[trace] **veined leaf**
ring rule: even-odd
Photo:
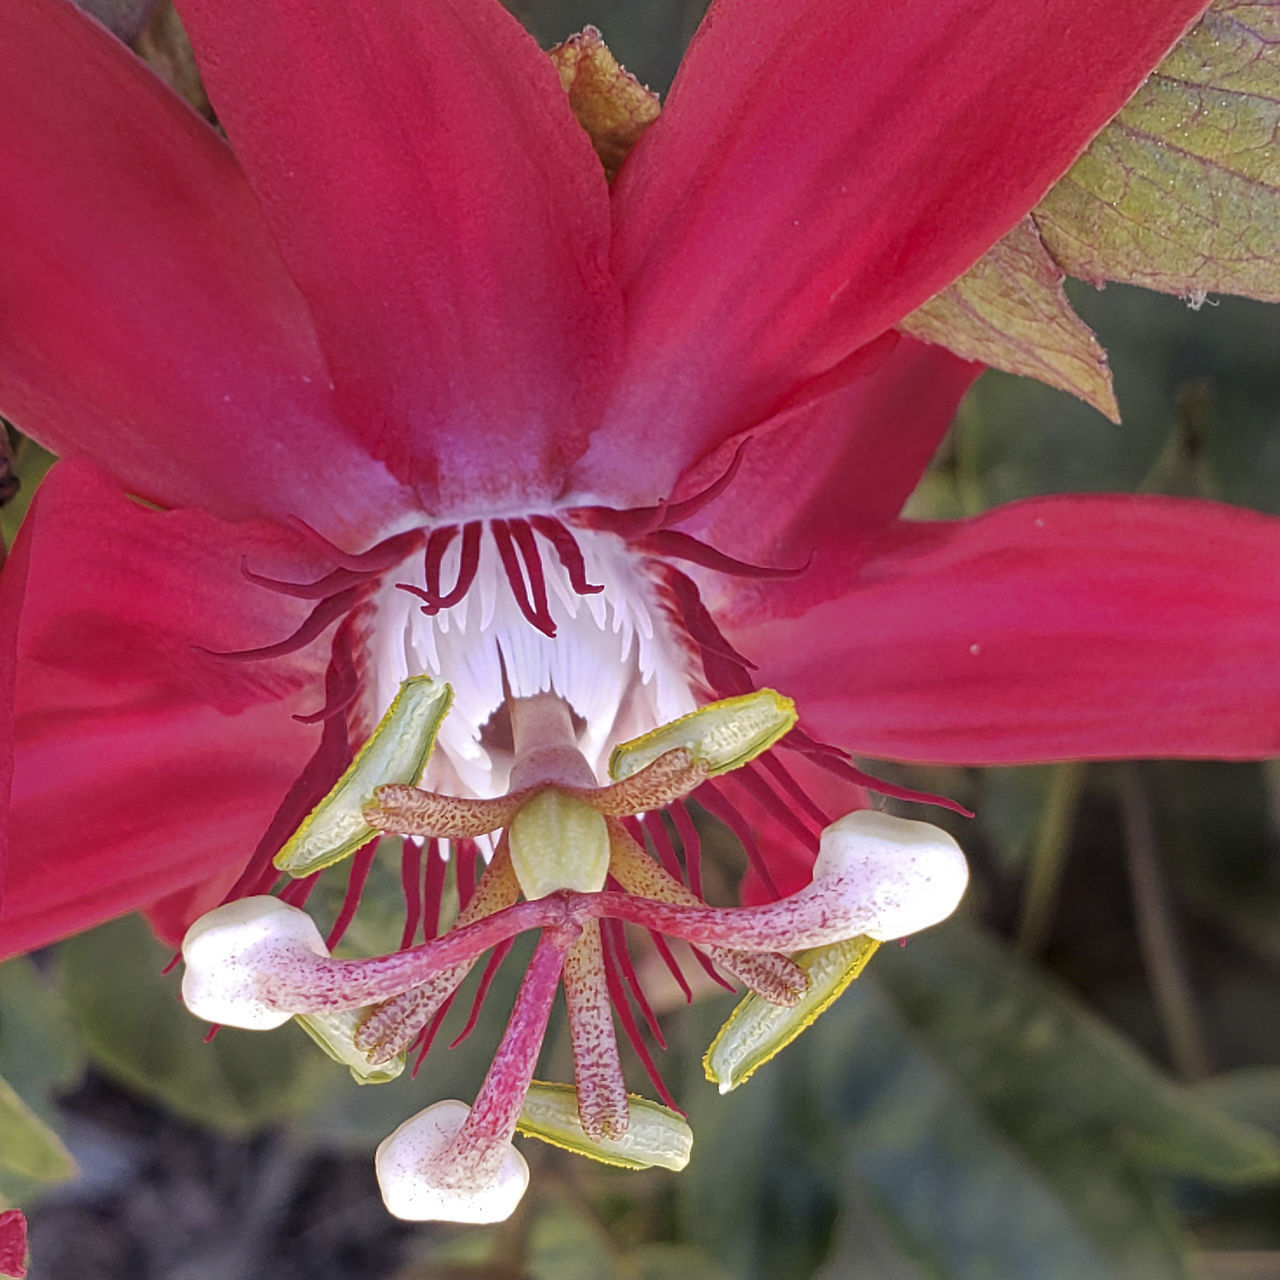
[[[1014,374],[1027,375],[1073,393],[1114,420],[1119,419],[1105,353],[1071,307],[1060,286],[1065,272],[1099,286],[1107,282],[1127,283],[1184,296],[1197,305],[1211,292],[1230,293],[1267,301],[1280,301],[1280,4],[1274,0],[1217,0],[1033,211],[962,276],[900,324],[902,331]]]
[[[967,359],[976,360],[1011,373],[1030,376],[1080,397],[1113,421],[1120,421],[1106,355],[1091,331],[1074,312],[1061,286],[1065,275],[1046,249],[1030,216],[999,241],[976,265],[899,324],[903,331],[919,339],[944,346]]]
[[[1236,1069],[1195,1086],[1196,1095],[1218,1111],[1280,1137],[1280,1067],[1266,1066]]]
[[[1280,150],[1275,143],[1280,124],[1280,3],[1218,0],[1032,213],[1040,234],[1059,265],[1069,273],[1093,282],[1120,281],[1201,299],[1209,292],[1227,292],[1269,301],[1280,300]]]

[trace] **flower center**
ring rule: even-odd
[[[649,1066],[622,999],[621,975],[637,989],[620,935],[623,922],[685,941],[743,981],[752,994],[713,1044],[707,1067],[723,1090],[733,1087],[803,1028],[858,971],[878,942],[931,924],[953,910],[968,877],[963,857],[951,837],[931,826],[862,810],[824,829],[811,885],[785,899],[749,908],[711,908],[649,855],[625,820],[678,800],[716,777],[748,766],[795,725],[794,705],[770,690],[714,703],[615,749],[609,762],[610,784],[596,785],[571,739],[573,721],[563,700],[547,692],[512,702],[516,791],[493,799],[449,797],[411,786],[449,708],[450,690],[428,676],[408,679],[354,764],[283,848],[276,864],[298,876],[380,831],[453,839],[504,829],[489,867],[447,933],[371,960],[335,959],[309,916],[277,898],[249,897],[221,907],[194,924],[183,942],[185,1002],[199,1016],[252,1029],[269,1029],[296,1017],[365,1083],[396,1073],[391,1065],[428,1028],[482,954],[533,928],[540,934],[503,1038],[472,1108],[448,1099],[408,1120],[378,1148],[377,1170],[387,1207],[404,1217],[496,1222],[510,1214],[528,1182],[527,1165],[511,1145],[526,1106],[556,990],[563,985],[576,1078],[572,1115],[561,1105],[558,1129],[575,1148],[609,1161],[625,1157],[645,1165],[687,1159],[688,1125],[671,1109],[656,1132],[634,1133],[612,1010]]]
[[[336,622],[322,708],[304,718],[324,724],[320,743],[224,904],[191,927],[183,945],[187,1007],[215,1021],[264,1030],[294,1017],[364,1084],[394,1078],[414,1047],[420,1064],[463,982],[485,954],[467,1032],[515,935],[536,929],[540,936],[499,1050],[472,1107],[444,1100],[403,1124],[378,1150],[378,1174],[389,1209],[406,1217],[495,1222],[513,1210],[529,1175],[511,1140],[518,1127],[609,1162],[679,1168],[688,1159],[689,1130],[654,1066],[634,1014],[663,1042],[629,954],[625,923],[643,929],[686,993],[692,993],[664,937],[681,939],[716,982],[731,973],[751,992],[714,1044],[706,1066],[722,1089],[733,1088],[809,1023],[858,971],[879,940],[921,928],[954,908],[967,874],[957,846],[938,829],[862,810],[833,823],[781,762],[763,755],[781,739],[849,781],[865,780],[841,754],[795,729],[795,706],[771,689],[755,689],[748,661],[733,650],[674,560],[741,577],[794,573],[741,563],[669,525],[678,524],[731,481],[737,459],[722,479],[694,498],[627,513],[591,508],[554,516],[497,517],[399,534],[357,556],[331,548],[336,568],[313,583],[275,581],[244,568],[256,584],[318,602],[292,637],[227,658],[264,661],[308,644]],[[366,961],[332,957],[352,918],[383,835],[400,835],[406,914],[398,950]],[[737,835],[772,902],[748,908],[713,908],[702,898],[698,831],[683,800],[697,790],[699,804]],[[753,813],[818,856],[811,885],[782,897],[753,831]],[[540,1085],[532,1078],[557,988],[564,987],[576,1085]],[[327,938],[301,909],[322,870],[351,859],[346,891]],[[614,1016],[668,1107],[631,1097],[625,1087]],[[445,851],[451,851],[458,909],[445,912]],[[265,897],[280,870],[294,878],[276,897]]]
[[[375,595],[375,619],[369,641],[371,702],[381,713],[406,678],[424,674],[449,681],[455,697],[425,781],[431,789],[487,797],[505,793],[514,759],[508,702],[551,692],[564,701],[573,714],[578,749],[599,779],[613,745],[694,710],[692,648],[673,618],[649,563],[615,534],[598,530],[570,530],[548,517],[475,522],[433,532],[425,552],[414,555],[384,577]]]

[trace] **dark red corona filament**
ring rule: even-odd
[[[352,856],[347,887],[340,909],[326,940],[326,945],[331,951],[345,934],[354,916],[368,878],[376,853],[380,837],[375,837],[363,846]]]
[[[438,936],[442,908],[447,866],[439,841],[431,838],[425,845],[426,862],[423,886],[423,927],[424,939]]]
[[[604,591],[604,584],[592,584],[587,581],[585,563],[581,550],[571,532],[560,521],[548,516],[531,516],[528,523],[550,543],[567,575],[573,590],[580,595],[595,594]]]
[[[693,992],[681,968],[665,938],[659,932],[648,930],[648,934],[655,949],[683,993],[686,1004],[691,1004],[693,999]]]
[[[767,861],[763,856],[756,834],[743,819],[735,806],[730,802],[716,783],[705,782],[698,792],[699,803],[728,827],[744,848],[749,863],[759,876],[773,898],[781,896]]]
[[[645,1043],[633,1013],[619,972],[615,939],[612,930],[605,926],[616,922],[602,921],[603,952],[606,984],[612,1004],[627,1038],[655,1089],[666,1104],[674,1110],[679,1108],[658,1071],[648,1047]]]
[[[537,629],[552,638],[556,633],[555,623],[550,616],[544,575],[536,545],[532,546],[531,556],[523,540],[517,546],[516,527],[522,527],[532,545],[532,532],[526,522],[495,519],[490,522],[490,529],[515,602],[526,620]]]
[[[479,568],[482,526],[476,521],[463,526],[458,573],[454,586],[446,593],[441,592],[441,574],[444,556],[458,534],[458,527],[454,525],[443,526],[433,530],[428,539],[424,559],[424,589],[408,583],[396,583],[397,587],[416,596],[424,602],[422,608],[424,613],[431,616],[462,601],[473,584]]]
[[[452,1049],[461,1044],[471,1033],[477,1024],[482,1007],[498,971],[514,943],[514,939],[507,939],[494,948],[487,961],[478,984],[466,1024],[448,1047]]]
[[[683,882],[685,878],[661,813],[655,811],[645,815],[641,821],[644,833],[663,867],[674,879]],[[646,843],[637,836],[638,843]]]
[[[659,1023],[640,982],[626,938],[625,927],[621,921],[613,919],[602,921],[602,927],[612,932],[615,952],[621,974],[635,1004],[644,1019],[651,1037],[660,1049],[666,1050],[667,1045]]]
[[[463,839],[454,842],[455,875],[460,911],[465,910],[475,892],[477,881],[477,869],[481,860],[478,848],[473,840]]]
[[[399,949],[403,951],[415,943],[422,916],[421,876],[422,872],[422,846],[412,838],[404,837],[402,841],[401,864],[401,881],[406,903],[406,918]]]
[[[692,892],[699,898],[704,898],[701,870],[701,842],[696,827],[686,806],[681,802],[669,807],[670,812],[682,845],[687,882]]]
[[[327,794],[350,763],[352,755],[345,719],[334,717],[325,721],[320,741],[314,753],[286,794],[243,871],[223,900],[230,901],[246,896],[267,892],[279,877],[271,860],[314,806]],[[338,628],[325,680],[326,702],[334,699],[355,680],[353,630],[348,621]]]

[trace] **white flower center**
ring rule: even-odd
[[[374,701],[380,709],[389,705],[404,678],[425,673],[451,684],[455,697],[423,784],[439,791],[488,797],[505,793],[512,760],[509,730],[503,713],[505,701],[553,691],[575,712],[579,750],[602,781],[611,747],[694,710],[692,648],[672,620],[643,561],[611,532],[574,530],[589,582],[604,585],[602,593],[578,595],[555,553],[539,538],[538,544],[554,638],[536,629],[522,613],[492,537],[482,536],[475,578],[462,601],[433,615],[423,611],[421,600],[397,583],[426,588],[421,552],[385,576],[375,598],[376,614],[369,645]],[[444,555],[440,577],[447,586],[457,580],[462,558],[462,540],[456,538]]]

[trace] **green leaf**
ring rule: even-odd
[[[1045,244],[1063,270],[1092,282],[1122,281],[1202,300],[1208,292],[1224,292],[1273,301],[1280,300],[1280,155],[1274,141],[1280,126],[1280,10],[1274,3],[1218,0],[1032,213]]]
[[[885,1215],[870,1195],[854,1169],[848,1167],[846,1176],[842,1178],[843,1200],[832,1249],[816,1274],[815,1280],[932,1280],[918,1264],[904,1255]]]
[[[731,1280],[730,1275],[707,1253],[692,1246],[655,1243],[640,1246],[626,1256],[637,1280]]]
[[[58,961],[70,1009],[95,1060],[103,1069],[129,1087],[172,1108],[179,1115],[222,1130],[241,1132],[287,1118],[311,1092],[335,1082],[350,1086],[349,1072],[325,1058],[296,1027],[263,1034],[224,1028],[206,1044],[207,1026],[186,1012],[178,998],[178,977],[161,973],[170,957],[139,917],[127,917],[68,940],[59,947]]]
[[[6,546],[11,546],[39,485],[55,460],[54,456],[30,440],[24,438],[19,441],[15,450],[14,471],[20,481],[20,486],[14,498],[0,510],[0,534]]]
[[[1079,1137],[1101,1151],[1122,1150],[1133,1163],[1232,1185],[1280,1178],[1280,1144],[1263,1132],[1233,1120],[1160,1073],[1115,1032],[1096,1019],[1054,981],[963,924],[955,923],[920,937],[882,959],[873,976],[890,993],[904,1018],[998,1123],[1029,1150]]]
[[[83,1073],[85,1052],[57,987],[25,957],[8,960],[0,969],[0,1078],[0,1084],[18,1095],[22,1107],[38,1127],[46,1154],[36,1164],[42,1172],[31,1172],[30,1154],[13,1163],[7,1159],[11,1123],[19,1151],[31,1140],[29,1124],[0,1116],[0,1202],[24,1203],[50,1180],[66,1178],[74,1171],[55,1131],[59,1118],[55,1097],[57,1091],[74,1085]],[[47,1144],[50,1138],[61,1156],[49,1155]],[[56,1166],[64,1170],[51,1175],[46,1172]]]
[[[1280,1067],[1270,1066],[1239,1069],[1216,1077],[1195,1087],[1195,1093],[1206,1104],[1240,1122],[1253,1126],[1280,1137]]]
[[[704,1252],[690,1245],[646,1244],[628,1250],[616,1242],[584,1201],[543,1193],[543,1198],[527,1202],[520,1210],[531,1218],[517,1269],[510,1263],[509,1229],[462,1231],[426,1252],[425,1261],[431,1275],[473,1274],[478,1277],[518,1272],[529,1280],[729,1280],[729,1274]],[[539,1183],[535,1183],[528,1196],[540,1196]]]
[[[712,1254],[736,1280],[775,1280],[776,1276],[810,1276],[823,1257],[838,1208],[839,1162],[829,1158],[821,1132],[827,1124],[843,1139],[843,1128],[837,1119],[825,1120],[814,1111],[808,1076],[812,1043],[831,1019],[844,1020],[848,994],[767,1069],[760,1072],[744,1087],[723,1096],[705,1080],[697,1058],[687,1062],[683,1087],[675,1091],[687,1110],[695,1138],[690,1164],[681,1176],[675,1197],[681,1238]],[[710,999],[672,1017],[673,1043],[707,1043],[732,1006],[725,999]]]
[[[875,980],[876,967],[890,962],[896,953],[884,956],[769,1070],[727,1097],[689,1096],[696,1148],[678,1202],[688,1236],[721,1259],[737,1280],[771,1280],[775,1275],[810,1275],[826,1255],[826,1276],[867,1280],[1117,1280],[1187,1280],[1171,1225],[1139,1171],[1123,1155],[1061,1127],[1049,1129],[1040,1145],[1028,1148],[1002,1125],[985,1098],[902,1018]],[[876,1267],[847,1273],[838,1266],[851,1234],[866,1239],[870,1215]]]
[[[0,966],[0,1075],[7,1079],[43,1120],[51,1121],[57,1116],[52,1094],[75,1083],[82,1075],[86,1054],[60,990],[27,957],[16,957]]]
[[[1010,373],[1029,376],[1074,394],[1118,422],[1106,355],[1061,288],[1064,273],[1092,283],[1121,282],[1183,296],[1198,307],[1210,293],[1228,293],[1268,301],[1280,300],[1280,150],[1280,7],[1268,1],[1218,0],[1029,215],[950,286],[900,324],[904,331]]]
[[[0,1168],[35,1182],[48,1183],[63,1181],[75,1175],[76,1169],[74,1161],[59,1138],[23,1101],[8,1082],[0,1077],[0,1134],[4,1135],[0,1148]]]
[[[1030,376],[1080,397],[1114,422],[1120,421],[1107,357],[1091,331],[1074,312],[1061,285],[1065,275],[1044,246],[1032,220],[1028,216],[960,278],[900,323],[900,329],[914,337],[944,346],[967,359],[976,360],[1014,374]]]
[[[981,774],[981,803],[977,805],[978,821],[1003,871],[1022,871],[1035,850],[1037,834],[1054,778],[1054,766],[984,768]]]
[[[900,1017],[872,979],[854,987],[851,1013],[831,1028],[811,1085],[832,1113],[849,1119],[844,1138],[846,1166],[861,1179],[894,1234],[928,1273],[961,1280],[1032,1277],[1036,1280],[1186,1280],[1174,1234],[1150,1189],[1119,1153],[1062,1126],[1048,1125],[1035,1142],[1025,1144],[1009,1131],[988,1099]],[[975,1039],[989,1034],[974,1027]]]

